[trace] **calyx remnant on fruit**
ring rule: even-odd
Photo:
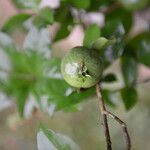
[[[99,54],[96,50],[88,49],[84,47],[76,47],[72,49],[64,56],[64,57],[62,60],[61,67],[61,71],[66,82],[73,86],[73,87],[82,88],[87,88],[95,85],[100,80],[103,68],[103,67]]]

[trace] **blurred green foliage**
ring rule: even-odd
[[[79,147],[68,137],[62,134],[56,133],[53,131],[49,129],[47,129],[42,125],[40,125],[40,131],[38,133],[37,137],[38,145],[38,149],[40,150],[47,149],[51,149],[51,150],[55,149],[68,150],[79,150]],[[47,138],[49,141],[46,143],[45,144],[42,140],[45,138]],[[46,139],[45,140],[46,142]]]
[[[34,13],[21,13],[12,17],[5,23],[1,29],[0,40],[0,49],[8,56],[11,66],[10,71],[1,66],[0,70],[8,74],[6,79],[0,78],[0,89],[2,92],[16,100],[19,112],[22,117],[24,116],[24,109],[30,95],[33,95],[37,101],[39,108],[43,111],[41,99],[43,95],[48,97],[48,104],[55,104],[55,110],[61,110],[72,111],[77,110],[76,104],[81,102],[87,98],[94,95],[95,91],[94,87],[90,88],[78,93],[74,88],[69,86],[63,79],[60,72],[60,59],[49,56],[45,56],[44,53],[40,52],[33,48],[25,48],[16,46],[11,40],[11,33],[21,28],[25,29],[26,33],[30,32],[30,29],[25,27],[24,23],[31,20],[31,28],[35,28],[39,32],[51,25],[57,22],[60,26],[51,44],[63,39],[70,35],[72,28],[78,24],[83,27],[85,32],[84,35],[83,46],[90,48],[93,44],[97,42],[100,37],[105,37],[108,41],[104,47],[99,49],[100,54],[103,59],[103,62],[105,66],[104,71],[117,59],[121,59],[120,64],[124,81],[124,87],[123,87],[117,91],[121,96],[126,109],[128,110],[136,104],[138,98],[138,94],[136,90],[136,84],[138,73],[138,65],[142,64],[150,67],[150,31],[144,31],[132,38],[129,37],[129,33],[133,24],[133,15],[135,11],[143,8],[148,4],[148,0],[137,0],[133,2],[126,0],[120,0],[116,1],[108,0],[104,1],[92,0],[61,0],[60,5],[56,10],[49,7],[39,8],[40,0],[13,0],[13,1],[17,9],[31,9]],[[87,13],[93,11],[102,12],[105,17],[105,25],[101,28],[95,24],[86,25],[81,16],[80,15],[81,10]],[[57,135],[52,131],[42,128],[43,132],[52,143],[59,149],[70,150],[72,149],[69,142],[65,146],[57,139]],[[106,89],[102,89],[102,94],[104,98],[109,105],[114,106],[113,100],[115,92]],[[114,74],[107,74],[102,77],[101,82],[110,83],[117,81],[117,79]],[[76,17],[72,11],[76,10],[78,14]],[[29,36],[26,36],[26,40],[30,41]],[[33,43],[38,45],[38,40]],[[46,44],[42,40],[40,44]],[[34,34],[31,38],[35,39]]]

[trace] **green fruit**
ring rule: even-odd
[[[71,86],[79,88],[87,88],[93,86],[100,81],[100,80],[102,73],[103,67],[99,54],[96,50],[88,49],[84,47],[76,47],[72,49],[65,55],[65,56],[62,61],[61,66],[61,71],[63,76],[67,83],[69,83]]]

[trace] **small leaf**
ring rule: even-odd
[[[119,9],[113,9],[115,10],[111,11],[111,13],[106,14],[105,19],[107,25],[107,22],[109,22],[113,21],[122,23],[126,33],[129,31],[132,25],[132,14],[131,12],[126,10],[122,8],[117,8]]]
[[[125,29],[123,24],[122,21],[114,19],[109,20],[109,18],[107,22],[106,20],[105,26],[102,28],[101,32],[102,30],[102,36],[107,38],[110,39],[114,38],[118,39],[122,39],[122,37],[123,37],[125,33]]]
[[[124,50],[124,44],[125,46],[124,40],[125,30],[123,25],[122,22],[118,22],[117,20],[109,20],[111,21],[107,21],[105,25],[102,29],[102,36],[107,38],[111,40],[108,40],[113,42],[109,44],[111,45],[106,46],[101,53],[101,55],[103,59],[105,66],[106,67],[111,64],[112,64],[112,62],[122,55]]]
[[[70,28],[73,24],[73,19],[72,15],[70,11],[70,9],[68,9],[68,5],[65,4],[67,3],[61,3],[61,5],[57,10],[56,8],[54,19],[55,17],[55,21],[60,23],[60,27],[57,32],[53,40],[54,40],[54,42],[65,38],[69,35],[71,31],[70,32],[69,26]]]
[[[116,76],[112,73],[110,73],[108,74],[102,78],[102,81],[105,82],[113,82],[117,80]]]
[[[90,5],[90,0],[68,0],[69,3],[75,7],[81,9],[85,9],[89,7]]]
[[[69,9],[68,10],[68,5],[64,2],[61,1],[60,7],[56,9],[54,14],[55,16],[54,17],[57,22],[63,23],[70,22],[71,19],[72,21],[71,13]]]
[[[36,16],[35,17],[33,20],[34,25],[38,27],[38,28],[42,28],[47,26],[48,25],[52,24],[54,22],[54,18],[52,9],[48,7],[46,7],[40,10],[38,15]]]
[[[68,95],[66,92],[67,92],[69,88],[72,88],[62,79],[48,79],[44,82],[46,82],[45,87],[46,92],[45,94],[49,96],[49,103],[57,104],[56,105],[56,110],[61,110],[79,103],[85,100],[89,97],[94,95],[95,94],[95,90],[94,88],[86,89],[86,91],[79,93],[77,93],[75,89]],[[58,90],[58,87],[61,87],[61,90]]]
[[[68,25],[67,24],[63,24],[58,31],[54,39],[55,42],[62,39],[66,38],[70,33],[69,28],[68,30]]]
[[[100,27],[95,24],[94,24],[90,26],[86,29],[83,42],[83,45],[88,48],[92,48],[91,47],[94,41],[96,41],[100,36]]]
[[[124,80],[124,81],[126,85],[127,86],[131,86],[136,81],[137,77],[137,63],[135,59],[130,56],[123,56],[121,60],[121,67]]]
[[[13,0],[11,1],[15,4],[17,8],[22,9],[28,9],[26,8],[34,9],[38,8],[39,4],[40,4],[41,0]]]
[[[111,106],[115,107],[115,105],[114,101],[116,100],[116,96],[115,93],[108,90],[104,90],[103,88],[102,92],[102,96],[103,98],[106,102],[107,103]]]
[[[37,135],[38,150],[79,150],[80,148],[74,143],[72,139],[65,135],[58,133],[55,132],[49,129],[47,129],[43,126],[41,126],[40,130]]]
[[[16,100],[17,102],[18,109],[21,116],[23,117],[24,113],[24,110],[26,102],[31,91],[32,91],[37,88],[37,84],[41,83],[40,84],[40,86],[44,86],[42,81],[45,76],[45,73],[44,75],[46,65],[44,64],[48,62],[48,61],[42,54],[35,51],[28,50],[25,51],[19,50],[14,47],[9,47],[4,49],[9,58],[11,63],[11,68],[10,73],[8,73],[7,81],[5,84],[3,81],[2,89],[5,93],[6,94]],[[40,95],[42,91],[41,90],[38,94]]]
[[[80,104],[76,104],[78,105],[69,106],[71,107],[67,107],[63,110],[66,112],[71,112],[71,113],[80,111],[81,109]]]
[[[150,41],[147,40],[148,41],[144,40],[146,41],[141,41],[141,45],[139,45],[139,48],[137,50],[137,57],[139,62],[149,67],[150,67]],[[150,38],[148,39],[150,40]]]
[[[150,67],[150,32],[144,32],[140,34],[135,37],[131,40],[129,42],[126,47],[126,50],[129,52],[135,53],[134,54],[136,57],[138,61],[139,62],[145,65]]]
[[[23,45],[23,48],[26,49],[31,49],[39,52],[44,54],[44,55],[49,57],[50,55],[50,45],[51,43],[49,35],[49,30],[46,28],[39,29],[35,27],[34,27],[30,29],[26,37],[25,38]]]
[[[137,101],[138,97],[136,89],[133,87],[125,87],[125,88],[121,90],[121,95],[126,109],[128,110],[132,108],[135,104]]]
[[[14,30],[18,30],[18,28],[21,28],[25,30],[24,26],[23,28],[23,23],[32,16],[30,14],[26,14],[22,13],[24,14],[18,14],[10,18],[3,26],[1,30],[4,32],[9,33],[13,32]]]
[[[106,6],[106,7],[110,5],[111,3],[112,5],[112,1],[110,0],[91,0],[90,7],[88,7],[88,10],[92,11],[96,11],[100,9],[100,7]]]
[[[100,50],[104,48],[107,44],[108,43],[108,39],[104,38],[105,37],[101,37],[99,38],[95,41],[94,42],[92,45],[92,49],[93,48],[97,50]]]
[[[37,135],[37,149],[40,150],[58,150],[53,144],[50,140],[49,142],[49,140],[45,134],[41,131],[39,131]]]
[[[23,89],[23,87],[21,90],[16,93],[16,98],[18,110],[21,117],[24,117],[24,110],[26,101],[28,97],[28,89],[26,88]]]

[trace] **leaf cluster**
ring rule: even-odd
[[[61,59],[52,57],[49,53],[51,53],[51,48],[51,44],[55,43],[68,37],[75,26],[79,25],[83,27],[84,33],[83,46],[94,50],[98,50],[104,65],[104,73],[101,80],[101,83],[111,84],[118,81],[117,76],[113,73],[109,73],[105,74],[105,70],[113,64],[113,62],[119,59],[124,85],[118,90],[102,89],[102,94],[108,105],[115,107],[114,99],[118,97],[118,93],[128,111],[130,109],[135,105],[138,98],[138,94],[136,88],[138,73],[138,67],[140,63],[150,68],[150,33],[148,29],[131,38],[129,34],[133,26],[133,20],[134,12],[144,8],[149,3],[148,0],[131,1],[125,0],[60,0],[60,5],[56,8],[52,9],[49,5],[43,8],[40,7],[41,0],[12,0],[17,9],[30,9],[32,13],[20,13],[12,17],[1,27],[0,38],[0,48],[8,57],[11,66],[9,70],[3,67],[3,64],[0,65],[0,72],[5,72],[8,76],[4,79],[0,77],[0,91],[12,98],[16,101],[20,114],[23,118],[27,101],[29,101],[31,94],[35,99],[39,108],[43,111],[48,110],[52,104],[56,110],[74,111],[78,110],[77,104],[85,100],[89,97],[94,95],[95,91],[94,87],[86,89],[81,92],[77,92],[77,90],[67,84],[62,77],[60,71],[60,65]],[[105,18],[105,24],[101,27],[95,23],[86,24],[84,18],[89,13],[94,12],[101,12]],[[20,29],[26,34],[25,40],[21,48],[11,41],[14,41],[11,37],[12,34]],[[56,138],[58,135],[52,131],[48,131],[42,126],[42,131],[51,142],[54,147],[65,146]],[[50,38],[48,32],[48,27],[54,24],[59,24],[59,27],[54,38]],[[46,96],[47,100],[47,109],[43,105],[43,96]],[[69,143],[64,149],[70,150]],[[45,55],[45,51],[48,52],[49,55]],[[46,49],[40,52],[39,49]]]

